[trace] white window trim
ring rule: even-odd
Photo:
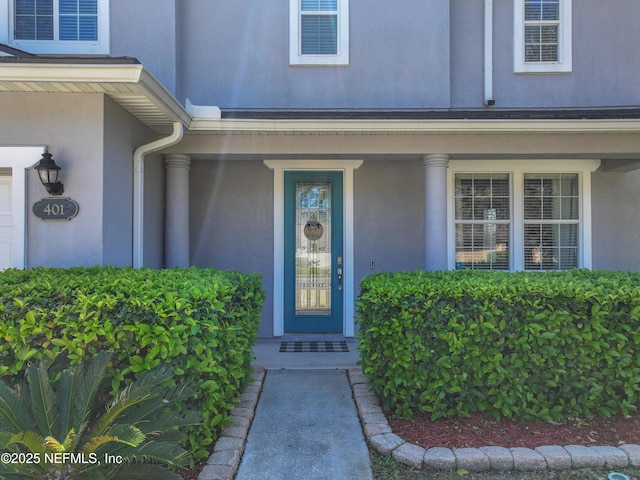
[[[7,21],[0,20],[0,43],[4,43],[18,49],[37,54],[95,54],[97,55],[110,53],[109,21],[109,6],[110,0],[98,0],[98,41],[71,41],[49,40],[14,40],[14,0],[0,0],[0,18],[2,18],[1,12],[7,12]]]
[[[559,5],[560,10],[559,15],[559,43],[558,50],[559,62],[525,62],[524,51],[524,0],[514,0],[514,73],[570,73],[572,70],[572,0],[560,0]]]
[[[344,272],[343,292],[344,296],[343,317],[343,334],[347,337],[353,337],[355,333],[355,292],[354,259],[354,172],[363,164],[363,160],[263,160],[264,164],[274,171],[274,247],[273,322],[274,336],[281,336],[285,333],[284,328],[284,172],[294,170],[311,171],[315,170],[330,171],[343,171],[343,180],[344,236],[343,240]]]
[[[592,269],[591,173],[600,167],[600,160],[559,160],[500,160],[490,161],[468,160],[450,160],[448,171],[447,219],[448,239],[448,269],[455,269],[455,173],[510,173],[511,195],[510,271],[524,271],[524,173],[565,173],[578,174],[580,195],[579,212],[578,268]]]
[[[289,10],[290,16],[290,65],[311,66],[317,65],[340,66],[345,66],[349,64],[349,0],[338,0],[338,45],[337,43],[338,53],[335,55],[301,55],[301,19],[300,0],[290,0]]]
[[[27,170],[33,167],[39,160],[46,148],[42,147],[0,146],[0,168],[10,168],[12,181],[12,208],[13,228],[12,251],[12,267],[22,269],[26,267],[27,259],[27,219],[26,215],[27,209]]]

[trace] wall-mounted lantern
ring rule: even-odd
[[[50,195],[61,195],[64,191],[63,184],[58,181],[58,175],[61,167],[57,166],[51,155],[47,150],[42,154],[42,158],[38,164],[34,167],[38,172],[40,180]]]

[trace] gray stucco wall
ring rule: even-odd
[[[176,94],[176,70],[177,66],[176,45],[177,33],[180,21],[179,12],[176,7],[176,0],[110,0],[111,22],[110,26],[111,32],[110,39],[112,56],[129,56],[137,58],[163,85],[172,94]],[[211,2],[211,7],[216,2]]]
[[[393,161],[375,160],[366,160],[361,167],[354,172],[354,227],[356,292],[361,279],[367,275],[384,271],[393,272],[424,268],[424,168],[420,160],[397,160]],[[373,260],[375,269],[370,269]]]
[[[624,271],[640,271],[640,214],[638,208],[640,204],[640,169],[628,173],[596,172],[592,175],[592,195],[593,199],[592,212],[593,236],[593,269],[608,269]]]
[[[636,52],[640,39],[640,31],[637,27],[639,16],[637,0],[617,0],[604,3],[599,0],[573,0],[572,57],[573,71],[568,74],[514,74],[513,59],[513,0],[494,0],[494,97],[497,107],[570,107],[636,105],[640,102],[640,91],[636,88],[637,78],[640,73],[640,57]],[[483,59],[477,50],[482,43],[482,12],[478,5],[470,8],[468,0],[452,0],[452,12],[453,24],[459,32],[464,23],[466,35],[456,35],[452,41],[452,56],[455,68],[451,76],[457,80],[452,84],[456,89],[451,95],[456,101],[455,106],[478,106],[477,86],[469,90],[470,83],[482,85]],[[467,17],[472,9],[479,20],[472,23]],[[476,50],[475,56],[469,54]]]
[[[183,103],[188,96],[194,103],[232,108],[465,108],[483,107],[483,3],[464,0],[403,0],[402,5],[382,0],[350,1],[350,65],[343,67],[302,67],[289,65],[289,5],[284,0],[236,0],[229,2],[158,0],[111,0],[111,55],[135,56]],[[513,0],[494,0],[494,96],[497,107],[570,107],[631,105],[640,103],[640,92],[635,86],[640,70],[640,58],[635,51],[639,40],[637,0],[615,0],[604,7],[600,0],[573,1],[573,71],[568,74],[514,74]]]
[[[103,237],[103,262],[108,265],[123,266],[132,265],[133,191],[133,151],[140,145],[154,140],[156,136],[151,134],[150,130],[109,98],[105,97],[104,104],[104,164],[102,168],[104,191],[104,209],[102,221]],[[151,260],[158,257],[153,252],[153,235],[158,229],[155,212],[162,209],[154,205],[162,205],[162,199],[151,198],[147,203],[149,210],[145,220],[150,239],[148,247],[150,251],[145,250],[145,256],[149,256],[149,262],[144,266],[160,267],[161,262]],[[151,176],[154,168],[150,168],[146,175]]]
[[[190,172],[191,259],[193,264],[199,267],[211,267],[225,270],[230,269],[246,273],[260,273],[263,277],[263,287],[267,292],[267,299],[264,306],[260,335],[264,337],[273,337],[273,236],[273,172],[260,161],[238,160],[227,161],[193,160]]]
[[[350,5],[350,65],[345,67],[302,67],[289,65],[289,2],[282,0],[235,0],[231,2],[212,2],[208,0],[190,0],[181,4],[182,24],[189,27],[182,30],[179,54],[183,65],[178,90],[178,100],[188,97],[196,104],[210,104],[228,107],[330,108],[445,107],[449,106],[449,15],[448,0],[403,0],[401,9],[396,3],[382,0],[352,1]]]
[[[166,179],[163,154],[151,154],[146,156],[144,170],[144,232],[143,263],[144,267],[153,268],[164,268],[165,226],[165,185]]]
[[[59,179],[64,185],[64,196],[69,197],[79,203],[79,214],[70,221],[44,221],[36,217],[31,210],[33,203],[49,195],[40,182],[36,172],[30,168],[27,175],[27,267],[44,266],[66,267],[78,265],[92,266],[102,264],[103,258],[102,228],[103,202],[102,163],[103,127],[103,96],[99,94],[42,94],[38,93],[10,94],[0,93],[0,125],[0,145],[49,145],[49,150],[57,164],[62,168]],[[33,158],[35,165],[41,158]]]

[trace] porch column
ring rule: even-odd
[[[166,173],[165,224],[165,268],[188,267],[190,263],[189,207],[189,172],[191,160],[190,156],[181,154],[169,154],[164,157]]]
[[[426,271],[446,270],[448,266],[447,257],[447,171],[449,160],[449,156],[445,154],[430,154],[423,157],[423,162],[425,169],[425,209],[424,266]]]

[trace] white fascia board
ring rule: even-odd
[[[193,119],[189,127],[191,132],[236,132],[257,133],[262,132],[321,133],[326,132],[400,134],[494,134],[527,133],[640,133],[640,120],[530,120],[415,120],[411,121],[401,120],[257,120],[227,119],[215,120]]]
[[[90,83],[98,82],[105,83],[138,83],[145,68],[141,65],[113,65],[97,64],[45,63],[11,63],[0,65],[0,81],[37,82],[67,82]]]

